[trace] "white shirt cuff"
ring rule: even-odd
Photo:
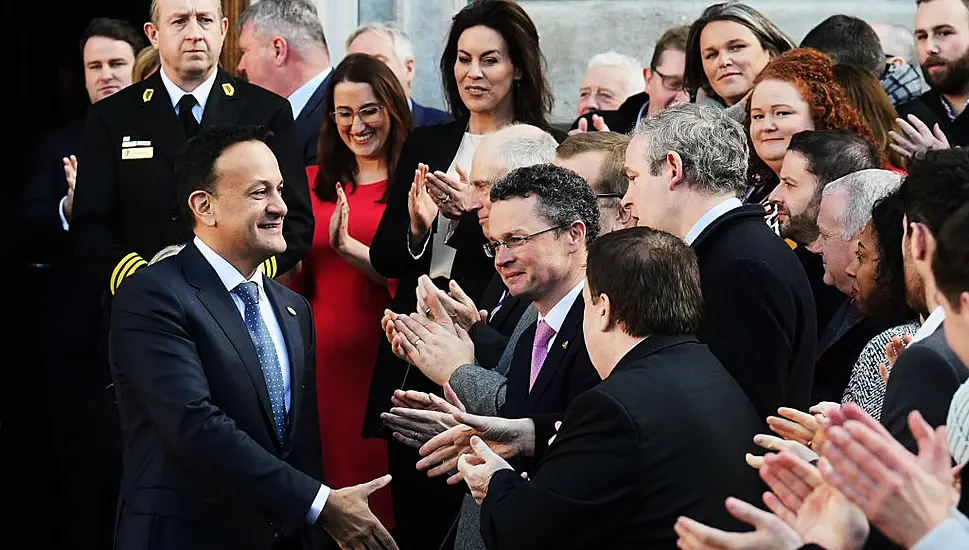
[[[67,197],[66,194],[59,202],[58,212],[62,223],[63,230],[68,231],[69,229],[69,223],[66,218],[65,214],[64,207]]]
[[[412,249],[409,229],[406,234],[407,244],[407,248],[412,258],[416,260],[421,258],[425,252],[428,244],[431,238],[433,229],[429,229],[425,237],[424,242],[419,253],[415,254]]]
[[[969,542],[969,525],[964,521],[966,517],[956,510],[953,511],[949,518],[938,525],[927,534],[912,547],[912,550],[924,550],[965,547],[962,545]]]
[[[311,505],[306,517],[306,522],[310,524],[316,523],[326,503],[331,490],[328,486],[322,484],[319,491]]]

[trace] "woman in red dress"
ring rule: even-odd
[[[381,61],[363,54],[347,56],[334,70],[324,97],[324,115],[319,138],[318,166],[307,167],[316,226],[312,247],[304,260],[302,272],[293,286],[309,300],[315,317],[316,337],[316,382],[325,482],[331,487],[344,487],[369,481],[388,473],[386,443],[378,439],[363,439],[360,432],[378,345],[383,335],[379,320],[391,301],[392,282],[378,275],[369,262],[369,246],[385,207],[387,181],[413,124],[404,90],[393,73]],[[370,507],[388,529],[393,525],[390,488],[376,492],[370,499]]]

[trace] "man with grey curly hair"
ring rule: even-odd
[[[331,70],[329,52],[321,21],[312,2],[304,0],[263,0],[252,5],[241,15],[237,25],[239,32],[239,46],[242,54],[237,67],[251,82],[289,100],[296,125],[296,130],[306,166],[316,163],[318,136],[323,114],[323,93]]]
[[[746,173],[749,151],[742,126],[714,107],[681,103],[643,120],[635,130],[626,151],[625,170],[629,185],[622,204],[630,209],[636,224],[667,231],[683,239],[697,254],[706,313],[697,337],[708,345],[749,396],[762,418],[775,413],[779,405],[808,408],[812,389],[817,331],[815,305],[808,278],[790,247],[763,223],[764,211],[760,205],[743,205],[738,196],[746,188]]]

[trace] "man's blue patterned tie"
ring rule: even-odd
[[[253,282],[245,282],[238,285],[233,291],[244,303],[244,319],[251,338],[255,346],[265,379],[273,413],[276,432],[281,442],[285,442],[287,421],[283,380],[281,368],[274,344],[268,329],[259,312],[259,286]]]

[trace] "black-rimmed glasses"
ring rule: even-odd
[[[509,250],[521,247],[530,240],[543,234],[566,227],[568,225],[559,225],[542,230],[528,235],[511,237],[504,241],[495,241],[484,244],[483,248],[487,257],[494,258],[501,247],[504,247]]]
[[[338,126],[345,127],[352,126],[355,117],[359,117],[364,124],[371,125],[379,123],[383,107],[380,105],[368,105],[356,111],[348,109],[338,109],[330,114]]]
[[[664,75],[657,69],[653,69],[653,72],[658,75],[661,79],[662,84],[665,89],[676,92],[684,90],[684,81],[682,77],[677,75]]]

